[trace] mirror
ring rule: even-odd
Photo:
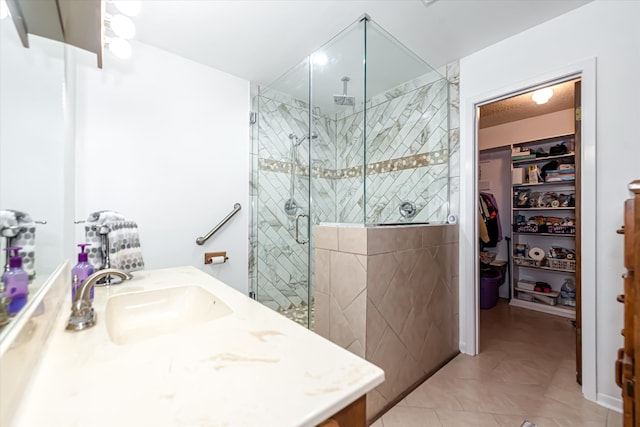
[[[28,213],[34,221],[46,221],[46,224],[35,224],[34,277],[29,286],[29,300],[33,299],[44,282],[63,260],[64,254],[64,172],[65,138],[64,101],[65,68],[63,43],[36,36],[29,35],[30,48],[23,48],[11,18],[0,19],[0,211],[9,209]],[[0,340],[4,337],[15,320],[0,330]],[[6,240],[3,236],[0,240],[0,248],[5,248]],[[2,250],[2,268],[5,264],[5,256]]]

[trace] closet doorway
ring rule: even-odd
[[[580,77],[551,83],[480,106],[477,135],[478,157],[477,171],[478,227],[477,249],[479,262],[479,352],[483,353],[483,333],[490,334],[494,326],[482,324],[484,318],[490,324],[497,316],[503,322],[515,321],[514,316],[537,318],[533,312],[552,314],[555,318],[541,316],[548,325],[571,322],[573,331],[570,335],[575,343],[575,360],[576,382],[582,383],[581,302],[580,206],[581,88]],[[571,327],[564,324],[565,337]],[[542,334],[555,332],[540,330]]]

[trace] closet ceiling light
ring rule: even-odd
[[[124,15],[119,14],[111,17],[109,21],[109,26],[117,36],[123,39],[130,39],[134,37],[136,32],[135,25],[131,19]]]
[[[128,16],[136,16],[139,14],[141,7],[141,2],[137,0],[114,0],[112,2],[117,9],[122,13]]]
[[[10,15],[8,8],[5,1],[4,0],[0,0],[0,19],[3,19]]]
[[[116,57],[124,59],[131,57],[132,51],[131,45],[128,41],[118,37],[113,38],[107,40],[107,45],[109,49]]]
[[[544,104],[548,102],[549,100],[553,95],[553,90],[550,88],[542,88],[544,89],[537,90],[533,92],[532,96],[532,100],[538,104]]]

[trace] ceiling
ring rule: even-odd
[[[553,90],[553,95],[547,103],[538,105],[531,99],[533,91],[489,104],[480,107],[480,113],[479,128],[485,128],[515,121],[560,111],[574,108],[574,85],[578,79],[548,86]]]
[[[365,14],[432,67],[437,68],[583,5],[591,0],[439,0],[434,2],[415,0],[276,0],[143,0],[141,13],[134,18],[137,28],[136,40],[172,52],[181,56],[262,85],[270,84]]]

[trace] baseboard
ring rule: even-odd
[[[622,413],[622,399],[619,397],[615,397],[601,393],[598,393],[597,396],[596,403],[613,411],[617,412]]]

